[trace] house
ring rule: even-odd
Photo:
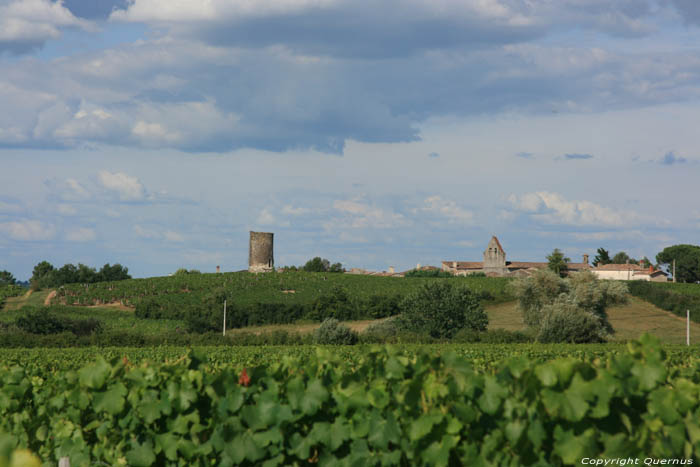
[[[667,282],[667,273],[657,269],[656,271],[652,266],[645,268],[636,264],[605,264],[596,267],[590,270],[600,279],[627,280],[637,280],[663,282]]]
[[[461,261],[442,261],[442,270],[451,272],[456,275],[467,275],[477,273],[483,273],[489,276],[503,277],[512,276],[522,276],[529,275],[535,270],[547,268],[549,262],[531,262],[507,261],[505,252],[496,236],[492,236],[483,255],[483,261],[479,262],[473,261],[469,262]],[[588,263],[588,255],[583,255],[583,261],[580,263],[567,263],[567,271],[572,272],[576,272],[584,270],[591,270],[591,266]]]

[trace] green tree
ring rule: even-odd
[[[415,292],[407,296],[400,304],[401,314],[398,320],[401,328],[414,332],[426,332],[436,338],[450,338],[460,330],[465,328],[477,331],[485,331],[488,324],[488,317],[482,306],[476,293],[464,287],[456,287],[448,282],[433,282],[425,284]]]
[[[0,270],[0,286],[9,285],[14,285],[16,284],[16,280],[14,276],[10,272],[6,270],[2,270],[1,272]]]
[[[44,287],[51,286],[46,284],[51,283],[51,276],[55,270],[53,265],[46,261],[42,261],[34,267],[32,276],[30,280],[31,285],[34,290]]]
[[[117,281],[122,280],[131,279],[131,277],[128,273],[128,268],[117,263],[111,266],[109,264],[105,264],[100,270],[97,274],[98,276],[98,281]]]
[[[574,273],[564,280],[551,270],[538,270],[531,277],[516,279],[510,286],[518,301],[525,322],[534,332],[538,339],[543,342],[599,342],[613,331],[605,311],[611,305],[625,302],[627,298],[627,286],[621,281],[601,281],[592,273],[587,271]]]
[[[676,281],[681,282],[696,282],[700,281],[700,246],[685,244],[681,244],[668,247],[656,255],[656,259],[657,263],[667,266],[670,272],[672,272],[672,264],[675,259],[676,265]]]
[[[551,254],[546,257],[548,261],[548,268],[552,271],[561,276],[565,274],[567,267],[567,263],[571,261],[570,258],[564,256],[563,252],[562,252],[556,247]]]
[[[326,272],[330,266],[330,262],[326,259],[319,257],[314,257],[305,263],[303,270],[309,272]]]
[[[622,251],[617,253],[613,256],[613,257],[611,261],[612,264],[638,264],[638,261],[635,259],[630,257],[626,252]]]
[[[611,262],[610,256],[608,251],[601,247],[597,249],[597,253],[593,261],[593,266],[597,266],[601,265],[610,264]]]

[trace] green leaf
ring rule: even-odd
[[[120,382],[118,382],[105,391],[94,393],[93,406],[96,412],[104,411],[112,415],[116,415],[124,409],[125,397],[127,394],[127,388]]]
[[[150,466],[155,462],[156,458],[153,450],[153,446],[148,441],[142,444],[135,442],[132,443],[132,449],[126,453],[126,459],[130,466],[137,467],[146,467]]]
[[[308,384],[302,400],[301,401],[300,407],[303,413],[307,415],[311,415],[317,412],[325,401],[329,398],[329,394],[320,380],[314,379]]]
[[[410,424],[409,431],[409,438],[412,442],[422,438],[431,432],[434,425],[440,423],[444,416],[438,413],[428,413],[430,414],[423,415],[416,419]]]
[[[535,373],[537,377],[544,386],[549,387],[554,386],[557,382],[557,375],[553,367],[549,364],[538,365],[535,369]]]
[[[104,385],[111,371],[111,367],[101,356],[97,358],[96,362],[81,369],[78,372],[80,384],[89,388],[98,389]]]

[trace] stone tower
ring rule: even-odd
[[[250,231],[249,252],[249,272],[270,272],[274,270],[273,243],[273,233],[263,232],[256,232]]]
[[[493,235],[483,255],[483,269],[484,273],[489,274],[506,275],[508,271],[506,267],[506,254],[497,238]]]

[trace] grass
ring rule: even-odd
[[[44,290],[36,292],[29,290],[24,295],[17,297],[12,297],[7,299],[3,308],[4,311],[16,310],[24,306],[43,306],[46,299],[51,291],[49,290]]]
[[[612,341],[625,341],[639,338],[643,333],[651,333],[667,344],[685,344],[686,336],[686,323],[684,319],[635,297],[630,297],[629,304],[612,307],[607,310],[610,323],[615,331]],[[486,310],[489,316],[489,329],[495,329],[499,328],[513,331],[526,329],[516,301],[491,306],[487,306]],[[691,322],[691,343],[700,342],[700,324]]]

